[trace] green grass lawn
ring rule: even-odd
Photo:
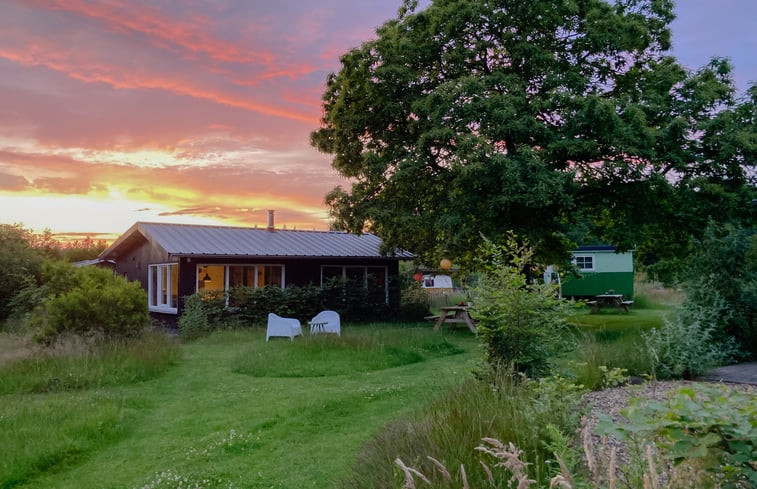
[[[479,358],[476,341],[468,331],[433,333],[429,324],[413,328],[388,325],[344,326],[342,339],[318,337],[264,341],[264,331],[227,331],[181,346],[173,366],[161,371],[89,378],[78,383],[20,382],[15,358],[0,366],[0,435],[0,488],[164,488],[187,487],[220,488],[266,488],[331,487],[348,473],[360,448],[389,421],[410,414],[469,377],[475,359]],[[49,365],[66,379],[67,362]],[[129,370],[129,361],[114,362],[110,369]],[[38,364],[28,371],[50,376]]]

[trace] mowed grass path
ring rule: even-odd
[[[4,418],[34,416],[35,410],[49,417],[51,403],[58,405],[63,419],[51,420],[48,429],[54,437],[72,437],[57,442],[66,447],[75,447],[84,431],[72,430],[69,436],[60,426],[68,418],[88,420],[100,430],[90,435],[97,441],[57,454],[37,463],[37,471],[14,481],[0,481],[0,487],[43,488],[138,488],[199,487],[268,488],[329,487],[347,472],[362,444],[390,420],[416,412],[429,401],[470,376],[474,361],[479,357],[475,339],[466,331],[433,333],[428,325],[416,329],[382,326],[382,333],[390,338],[414,337],[418,344],[383,345],[393,367],[378,369],[380,360],[370,360],[370,346],[347,355],[341,360],[332,354],[328,339],[313,345],[320,338],[277,339],[266,344],[262,330],[224,332],[183,346],[179,363],[154,380],[95,389],[41,394],[10,394],[0,397],[0,429]],[[376,326],[344,327],[343,341],[375,334]],[[25,447],[12,449],[34,451],[37,441],[31,429]],[[319,359],[335,363],[335,370],[319,368]]]

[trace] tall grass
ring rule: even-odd
[[[634,308],[665,308],[680,304],[683,300],[683,294],[680,290],[670,287],[666,287],[660,282],[648,279],[645,273],[636,273],[634,280]]]
[[[569,318],[576,348],[556,362],[562,372],[575,377],[577,382],[590,389],[599,389],[606,386],[603,382],[605,374],[599,367],[604,366],[609,370],[616,369],[624,369],[627,375],[641,377],[652,373],[653,366],[650,355],[642,337],[643,332],[662,327],[665,315],[672,309],[668,306],[654,302],[648,307],[638,308],[636,302],[629,313],[603,309],[596,313],[582,312]]]
[[[233,361],[232,371],[260,377],[322,377],[380,370],[419,362],[430,358],[458,354],[463,350],[449,342],[445,337],[431,332],[429,328],[399,328],[386,327],[370,327],[344,330],[341,337],[323,334],[288,340],[273,340],[263,344],[253,344]]]
[[[434,488],[462,487],[462,477],[457,468],[464,465],[470,487],[490,487],[487,474],[480,464],[481,456],[475,449],[484,437],[494,437],[505,442],[512,442],[525,451],[524,458],[533,464],[528,468],[529,476],[545,486],[556,468],[552,453],[566,446],[568,438],[578,424],[578,389],[560,378],[533,382],[516,381],[510,373],[498,375],[493,383],[472,379],[451,391],[440,400],[430,405],[413,419],[399,419],[390,424],[365,445],[358,457],[350,475],[341,481],[337,487],[344,489],[384,487],[402,487],[402,481],[393,462],[397,458],[428,476]],[[450,469],[451,480],[442,477],[431,457]],[[496,487],[509,487],[506,474],[494,474]]]
[[[176,363],[179,355],[178,345],[170,338],[160,332],[152,332],[136,339],[92,343],[73,337],[51,348],[38,348],[32,353],[22,358],[7,362],[0,367],[0,395],[16,393],[38,393],[66,391],[123,384],[147,380],[156,377]]]

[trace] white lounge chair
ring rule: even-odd
[[[319,333],[319,332],[334,333],[338,336],[340,336],[340,317],[337,312],[329,310],[324,310],[311,319],[309,323],[310,325],[310,331],[311,335]]]
[[[266,337],[266,341],[268,341],[270,337],[288,337],[293,341],[294,337],[302,334],[302,328],[299,320],[292,318],[287,318],[281,317],[273,313],[269,313],[268,318]]]

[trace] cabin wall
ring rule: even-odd
[[[171,259],[165,251],[160,247],[144,239],[140,244],[135,245],[116,258],[115,270],[117,274],[126,278],[132,281],[136,280],[139,281],[143,289],[148,290],[148,265],[153,264],[175,262],[179,260],[175,258]]]

